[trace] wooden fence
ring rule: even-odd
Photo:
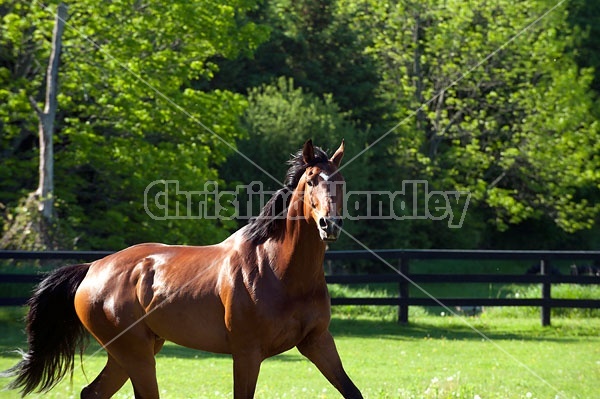
[[[332,298],[332,305],[373,305],[398,306],[398,322],[407,323],[409,306],[442,306],[448,308],[459,307],[527,306],[540,308],[542,326],[550,325],[552,308],[600,308],[600,299],[566,299],[552,298],[552,284],[572,284],[587,285],[600,284],[600,275],[564,275],[551,273],[552,261],[572,261],[600,262],[600,251],[497,251],[475,250],[378,250],[372,251],[360,250],[358,251],[330,251],[326,253],[326,261],[354,261],[359,259],[383,262],[389,269],[389,273],[383,274],[355,275],[326,275],[328,284],[398,284],[398,295],[393,297],[375,298]],[[411,297],[409,287],[428,283],[462,284],[469,283],[519,284],[536,284],[542,287],[540,298],[459,298]],[[506,260],[535,262],[539,267],[539,274],[434,274],[414,273],[411,269],[411,260],[466,260],[473,261]],[[48,252],[0,251],[0,259],[22,260],[27,259],[36,260],[61,259],[75,261],[92,261],[112,253],[104,251],[54,251]],[[34,283],[40,281],[40,275],[10,274],[0,274],[0,283]],[[0,306],[12,306],[24,304],[27,298],[5,298],[0,292]]]

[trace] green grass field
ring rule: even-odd
[[[501,312],[487,311],[475,318],[447,317],[434,316],[418,308],[411,311],[411,324],[404,326],[394,323],[396,313],[381,314],[383,307],[378,315],[363,310],[351,315],[342,309],[335,310],[331,328],[346,368],[366,398],[479,398],[483,399],[506,398],[574,398],[589,399],[597,397],[600,378],[600,317],[554,317],[552,327],[542,328],[538,318],[515,315],[508,317]],[[168,343],[158,357],[157,362],[159,385],[164,398],[232,398],[231,357],[194,351]],[[340,398],[338,394],[311,364],[294,349],[262,363],[256,398]],[[21,309],[5,308],[0,310],[0,369],[6,369],[17,362],[18,356],[12,350],[25,347]],[[46,398],[78,398],[80,389],[104,366],[104,352],[95,353],[98,347],[92,344],[84,356],[83,373],[77,360],[72,386],[67,378],[51,392],[40,396]],[[132,398],[132,389],[128,383],[115,397]],[[0,391],[0,399],[19,398],[18,392]]]

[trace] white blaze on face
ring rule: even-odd
[[[331,213],[336,214],[336,203],[334,197],[335,199],[336,193],[336,184],[338,184],[334,181],[333,180],[330,184],[329,181],[332,176],[327,174],[324,172],[320,172],[319,175],[326,183],[327,181],[328,191],[327,193],[328,197],[330,206],[332,207],[328,213],[328,214]]]

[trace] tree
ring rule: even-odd
[[[206,181],[216,180],[220,185],[259,179],[267,184],[271,181],[229,147],[237,141],[242,151],[279,179],[287,154],[309,137],[331,149],[344,137],[348,143],[345,172],[352,189],[398,191],[407,179],[427,179],[430,190],[468,190],[473,195],[461,230],[446,229],[446,221],[411,220],[347,223],[358,238],[372,247],[419,247],[536,246],[587,245],[574,237],[591,237],[600,212],[598,106],[594,91],[598,84],[592,18],[596,11],[583,0],[564,2],[531,26],[554,5],[542,0],[515,2],[408,0],[391,4],[368,0],[240,2],[225,5],[215,1],[122,3],[98,4],[87,0],[70,5],[70,25],[64,33],[55,132],[55,211],[64,235],[76,240],[81,248],[117,248],[144,240],[203,243],[216,241],[238,225],[229,221],[154,221],[143,210],[143,192],[155,179],[179,180],[184,190],[202,190]],[[10,210],[9,217],[20,214],[22,200],[37,184],[36,114],[32,112],[28,97],[43,101],[44,66],[51,52],[52,13],[35,4],[4,0],[0,2],[0,200]],[[409,194],[408,209],[427,207],[422,197],[414,204]],[[538,231],[537,241],[511,240],[511,233],[530,238]],[[352,162],[347,162],[371,143],[377,144]]]
[[[40,210],[43,218],[49,221],[53,218],[53,201],[52,197],[54,184],[53,147],[54,121],[57,109],[58,75],[62,42],[62,34],[64,30],[64,25],[67,18],[67,9],[65,3],[58,4],[53,34],[50,58],[48,68],[44,110],[40,109],[33,97],[30,97],[30,101],[34,109],[39,120],[39,140],[40,154],[39,183],[36,193],[40,202]]]
[[[0,241],[0,246],[4,248],[23,246],[24,240],[20,237],[29,235],[28,240],[31,249],[40,249],[53,248],[58,244],[53,224],[54,215],[53,202],[54,180],[53,176],[54,170],[53,143],[54,123],[57,107],[58,75],[64,25],[67,18],[67,8],[62,2],[57,8],[52,37],[51,49],[46,76],[45,102],[44,109],[40,109],[33,97],[28,97],[38,119],[38,130],[40,154],[39,159],[39,183],[36,191],[29,194],[23,206],[26,211],[14,219],[9,228]]]
[[[427,178],[437,190],[465,189],[472,193],[472,202],[469,212],[475,211],[498,229],[503,230],[529,219],[548,218],[568,233],[591,228],[600,208],[588,200],[590,194],[598,191],[598,128],[591,111],[593,103],[588,91],[593,71],[577,68],[572,51],[578,35],[568,26],[565,5],[561,6],[511,40],[514,36],[550,8],[546,1],[533,1],[509,2],[403,2],[392,5],[367,1],[347,1],[345,9],[354,16],[354,29],[369,33],[372,43],[368,50],[379,63],[378,69],[382,79],[380,90],[382,98],[395,108],[388,118],[399,122],[386,140],[395,150],[397,176]],[[496,54],[478,65],[487,55]]]
[[[114,3],[104,4],[83,1],[70,5],[70,28],[65,31],[63,43],[63,64],[59,76],[61,86],[56,123],[55,208],[63,226],[62,234],[70,234],[81,248],[115,249],[145,240],[207,243],[224,236],[227,225],[210,220],[175,220],[154,221],[144,211],[144,190],[151,182],[161,179],[174,179],[187,183],[187,189],[196,189],[207,180],[218,180],[216,167],[232,150],[231,143],[244,132],[238,128],[238,119],[245,105],[244,97],[224,90],[199,91],[193,88],[197,82],[211,79],[217,67],[209,61],[214,56],[234,57],[242,53],[249,54],[265,36],[264,29],[239,17],[254,7],[254,1],[242,1],[226,5],[212,1],[167,3],[155,1],[131,4]],[[48,12],[40,9],[36,3],[4,2],[3,31],[8,32],[3,38],[2,47],[15,56],[4,61],[0,75],[5,83],[14,80],[24,46],[31,49],[29,59],[22,61],[29,66],[28,78],[40,82],[40,71],[32,67],[47,50]],[[18,126],[9,137],[29,136],[32,118],[17,113],[29,96],[39,97],[37,87],[22,80],[1,93],[7,101],[0,111],[5,124],[3,130]],[[5,141],[6,159],[13,163],[15,142]],[[29,140],[22,139],[25,148],[16,152],[36,151]],[[6,174],[16,173],[12,167],[0,171]],[[7,196],[6,204],[13,207],[17,204]],[[10,186],[2,184],[1,191],[6,192]],[[31,168],[33,163],[24,161],[23,166]]]
[[[349,17],[341,9],[341,5],[336,1],[292,0],[278,0],[263,3],[251,16],[253,21],[267,26],[270,30],[269,40],[259,46],[252,58],[240,58],[229,60],[217,60],[220,69],[214,80],[210,82],[211,87],[225,88],[243,93],[248,89],[271,83],[282,76],[294,79],[295,85],[322,98],[332,95],[342,112],[350,112],[349,116],[358,127],[365,129],[377,121],[382,112],[380,104],[375,95],[378,82],[375,65],[372,59],[363,52],[365,44],[361,39],[360,33],[349,29]]]
[[[577,42],[573,43],[573,48],[578,64],[581,68],[593,68],[594,72],[594,80],[591,85],[597,96],[600,91],[600,56],[597,51],[600,34],[600,26],[597,22],[600,17],[600,3],[592,0],[572,0],[567,4],[568,14],[568,20],[574,31],[580,32]]]

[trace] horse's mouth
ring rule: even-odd
[[[329,231],[329,232],[324,229],[319,229],[320,237],[324,242],[335,242],[339,238],[339,234],[340,230],[338,229],[333,230],[335,231]]]
[[[342,219],[338,217],[323,217],[319,219],[318,229],[321,239],[325,242],[333,242],[337,240],[340,234],[342,226]]]

